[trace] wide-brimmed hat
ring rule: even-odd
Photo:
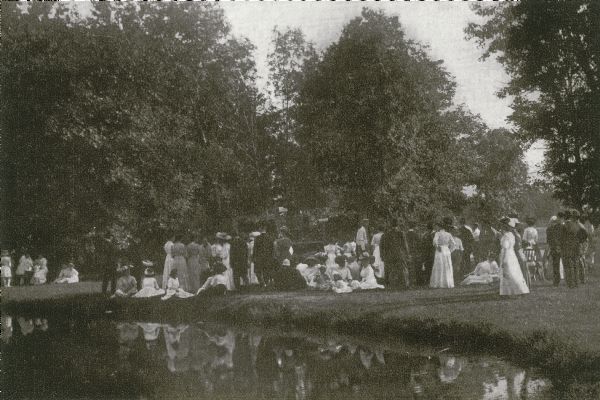
[[[154,269],[149,267],[145,269],[144,274],[146,276],[154,276],[155,274],[154,270],[152,270]]]
[[[252,232],[249,235],[250,238],[255,238],[261,235],[261,233],[256,231]]]
[[[231,236],[224,232],[217,232],[216,237],[218,239],[226,241],[231,240]]]
[[[510,217],[503,217],[499,219],[498,222],[502,225],[509,228],[513,228],[516,226]]]
[[[282,262],[282,266],[291,266],[290,260],[288,259],[284,259]]]
[[[550,219],[550,223],[556,222],[558,219],[559,218],[555,215],[553,215]]]
[[[154,263],[152,261],[148,260],[143,260],[142,263],[145,267],[153,267],[154,265]]]

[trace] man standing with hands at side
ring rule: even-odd
[[[361,254],[364,252],[368,252],[368,245],[369,243],[367,229],[368,231],[369,221],[366,217],[361,220],[361,225],[357,232],[355,241],[357,250],[356,251],[357,254]]]

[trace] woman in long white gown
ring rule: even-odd
[[[166,242],[164,246],[164,250],[166,254],[165,259],[163,272],[162,277],[162,289],[166,289],[170,273],[172,268],[173,262],[172,250],[174,237]]]
[[[435,288],[454,288],[453,270],[451,256],[451,251],[455,248],[455,243],[452,236],[448,231],[453,221],[449,218],[445,218],[443,222],[443,228],[434,234],[433,244],[436,249],[430,282],[430,287]]]
[[[227,240],[231,240],[231,236],[230,236],[223,232],[218,232],[216,235],[217,244],[216,242],[213,246],[213,257],[219,257],[226,270],[224,273],[226,280],[226,289],[229,291],[234,290],[235,288],[233,277],[233,271],[230,264],[230,245]]]
[[[383,229],[377,229],[377,233],[373,235],[371,243],[375,260],[373,264],[373,268],[375,272],[375,276],[380,279],[382,279],[385,277],[384,266],[384,262],[381,258],[380,245],[381,239],[383,235]]]
[[[517,256],[514,249],[515,241],[515,237],[512,232],[512,228],[508,225],[509,219],[504,217],[501,221],[503,232],[504,232],[500,242],[501,244],[501,250],[499,260],[499,264],[501,272],[500,281],[500,295],[512,295],[525,294],[529,293],[529,289],[523,276]]]

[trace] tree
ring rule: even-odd
[[[257,213],[269,204],[270,174],[263,155],[268,151],[267,133],[257,120],[263,102],[254,85],[255,69],[249,42],[232,37],[222,10],[215,6],[200,4],[184,7],[171,4],[119,4],[93,3],[88,15],[78,15],[76,7],[36,3],[25,6],[7,4],[2,7],[2,35],[0,69],[2,85],[2,193],[4,214],[2,232],[14,244],[26,244],[49,255],[64,257],[78,254],[85,241],[111,242],[113,247],[124,249],[134,244],[160,249],[157,245],[169,230],[187,231],[200,228],[211,229],[242,214]]]
[[[598,39],[600,30],[600,3],[588,0],[547,2],[528,0],[520,2],[490,6],[477,4],[473,9],[486,20],[480,24],[470,24],[466,31],[467,35],[485,49],[483,59],[495,55],[504,66],[511,80],[499,95],[513,97],[511,119],[518,128],[522,139],[527,142],[542,139],[547,145],[546,160],[544,170],[553,185],[556,196],[568,204],[579,208],[590,206],[597,210],[600,206],[600,135],[597,130],[600,125],[600,43]]]
[[[312,69],[318,60],[318,55],[312,43],[307,41],[300,29],[288,29],[284,31],[274,28],[272,41],[273,49],[268,55],[269,71],[269,85],[273,90],[272,103],[262,118],[268,121],[266,125],[271,139],[271,153],[270,157],[273,180],[273,196],[280,203],[294,211],[317,207],[324,202],[324,194],[318,178],[318,170],[311,164],[310,159],[296,140],[298,125],[296,121],[297,109],[297,102],[301,87],[306,78],[307,73]]]
[[[401,25],[396,17],[389,17],[380,12],[364,9],[361,16],[349,22],[344,28],[338,41],[326,49],[320,61],[307,72],[298,97],[297,130],[296,138],[320,173],[324,185],[341,194],[343,208],[380,216],[398,215],[407,220],[420,220],[455,210],[464,199],[462,188],[466,171],[461,162],[463,156],[459,136],[469,134],[462,130],[460,110],[451,111],[454,83],[439,61],[431,60],[423,47],[405,38]]]

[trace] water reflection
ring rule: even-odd
[[[333,337],[320,338],[295,335],[280,335],[252,329],[243,330],[212,324],[182,324],[176,325],[142,322],[84,321],[58,321],[54,326],[44,319],[18,317],[14,319],[2,315],[3,356],[5,365],[4,384],[11,398],[81,398],[232,398],[241,399],[272,398],[280,399],[395,398],[535,399],[552,397],[551,385],[533,371],[516,367],[494,357],[475,357],[424,349],[412,352],[394,350],[352,339]],[[37,379],[21,379],[33,375]]]

